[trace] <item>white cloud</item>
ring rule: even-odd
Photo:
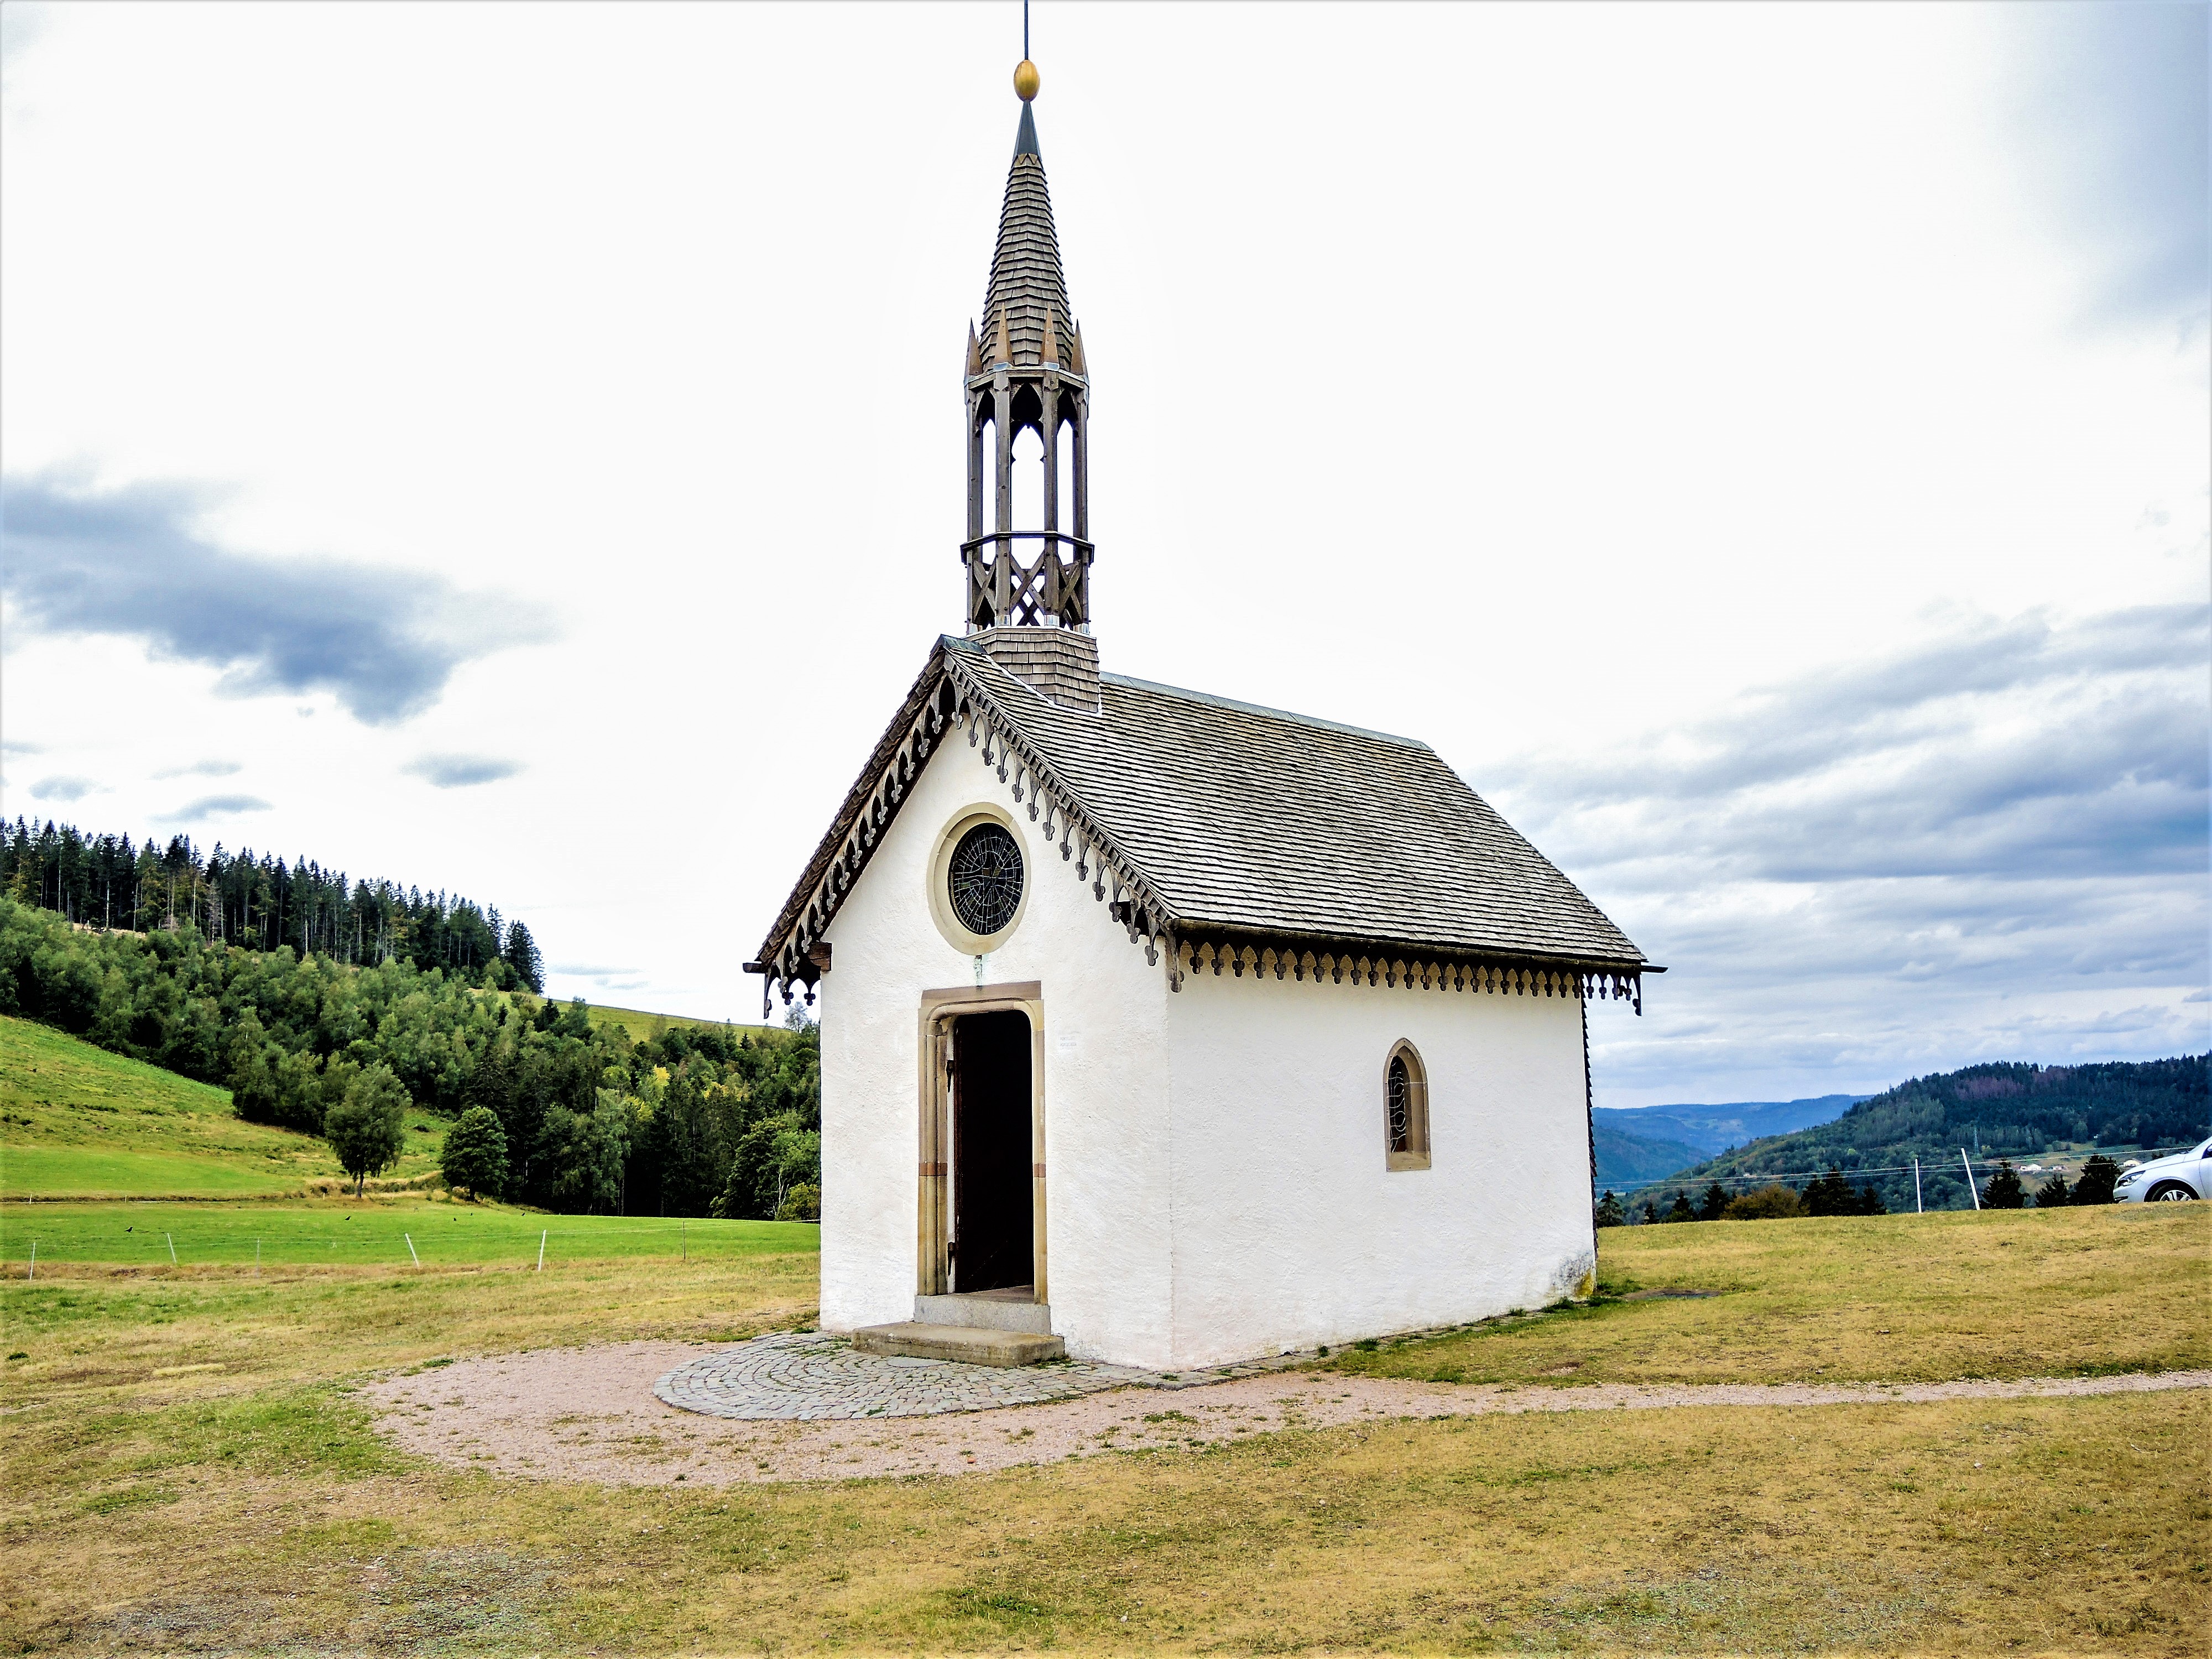
[[[2166,144],[2089,53],[2079,76],[2022,46],[2017,11],[1969,8],[1111,7],[1063,4],[1036,15],[1042,143],[1096,388],[1092,442],[1098,631],[1109,668],[1428,738],[1673,965],[1641,1024],[1594,1012],[1605,1095],[1784,1097],[1889,1082],[1929,1052],[2085,1044],[2133,1054],[2195,982],[2173,888],[2189,854],[2191,701],[2169,668],[2063,653],[2125,647],[2138,618],[2203,608],[2207,538],[2207,334],[2154,284],[2080,322],[2124,274],[2124,237],[2070,210],[2078,159]],[[0,380],[11,470],[107,501],[165,481],[195,491],[188,660],[149,660],[165,611],[135,634],[8,635],[7,725],[53,773],[118,780],[101,815],[143,824],[175,803],[149,779],[188,750],[249,762],[270,838],[327,863],[485,895],[566,962],[636,963],[624,1000],[713,1017],[758,1006],[739,971],[936,631],[958,619],[959,346],[981,295],[1014,122],[1010,11],[933,8],[57,8],[33,49],[11,57],[0,164]],[[526,768],[492,788],[377,787],[424,757],[496,757]],[[483,593],[543,609],[543,643],[474,649]],[[690,856],[612,872],[606,848],[639,826]],[[328,604],[356,653],[299,650]],[[224,663],[289,696],[218,698]],[[2042,108],[2051,142],[2021,143],[2020,111]],[[2107,948],[2134,925],[2142,963]]]

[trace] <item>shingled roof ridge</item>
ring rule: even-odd
[[[1432,755],[1431,746],[1419,739],[1271,707],[1111,672],[1101,672],[1101,682],[1255,715],[1393,744]]]

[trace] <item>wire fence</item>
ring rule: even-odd
[[[2075,1166],[2094,1155],[2110,1157],[2124,1169],[2130,1163],[2144,1163],[2177,1152],[2193,1150],[2198,1142],[2172,1147],[2132,1150],[2103,1149],[2094,1153],[2027,1154],[1964,1158],[1966,1167],[1993,1173],[2000,1162],[2009,1162],[2017,1173],[2046,1173],[2062,1164]],[[1598,1183],[1620,1194],[1647,1188],[1699,1186],[1717,1182],[1725,1187],[1741,1184],[1755,1186],[1825,1177],[1831,1170],[1825,1169],[1716,1174],[1705,1172]],[[1839,1173],[1848,1181],[1879,1176],[1952,1172],[1952,1162],[1948,1157],[1894,1165],[1842,1167]],[[2053,1161],[2031,1171],[2030,1162],[2043,1157]]]

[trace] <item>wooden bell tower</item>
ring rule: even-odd
[[[1053,700],[1096,708],[1098,697],[1097,646],[1091,634],[1087,436],[1089,375],[1079,328],[1072,318],[1031,105],[1038,83],[1035,67],[1024,58],[1015,76],[1023,106],[1002,210],[981,330],[970,324],[963,380],[969,436],[967,532],[961,548],[965,576],[964,626],[994,659]],[[1036,432],[1042,443],[1042,525],[1015,524],[1015,439],[1024,429]]]

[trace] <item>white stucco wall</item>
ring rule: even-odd
[[[1183,1368],[1480,1318],[1569,1295],[1594,1265],[1580,1009],[1573,1000],[1224,976],[1193,976],[1168,1004],[1172,1097],[1174,1295],[1167,1365]],[[1402,1037],[1417,1048],[1428,1073],[1431,1168],[1394,1172],[1385,1167],[1383,1074],[1391,1045]]]
[[[924,990],[975,984],[975,961],[949,945],[931,918],[927,886],[931,861],[944,829],[976,804],[1011,811],[1028,871],[1025,908],[1016,932],[983,964],[985,984],[1039,981],[1044,1002],[1048,1283],[1054,1327],[1075,1357],[1145,1361],[1169,1352],[1165,1313],[1170,1300],[1165,969],[1152,966],[1042,834],[960,732],[934,754],[828,932],[834,964],[818,992],[823,1038],[823,1325],[834,1331],[912,1318],[916,1276],[919,1006]]]
[[[1054,1326],[1075,1357],[1173,1370],[1487,1316],[1569,1294],[1594,1264],[1579,1008],[1570,1000],[1193,975],[1176,994],[1045,839],[962,732],[934,756],[829,931],[835,967],[822,981],[823,1157],[822,1320],[833,1331],[911,1318],[916,1277],[919,1006],[924,990],[975,984],[976,965],[938,932],[927,898],[931,861],[944,829],[979,804],[1011,810],[1029,872],[1026,907],[1015,933],[982,964],[985,984],[1039,981],[1044,1004],[1048,1255]],[[1428,1073],[1431,1169],[1386,1170],[1382,1075],[1391,1044],[1413,1042]]]

